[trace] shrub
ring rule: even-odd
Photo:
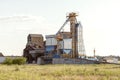
[[[12,59],[10,58],[6,58],[4,62],[2,63],[4,64],[11,65],[12,63]]]
[[[12,63],[15,64],[22,65],[20,64],[25,64],[26,62],[26,58],[22,57],[21,58],[17,58],[13,59]]]
[[[20,57],[16,58],[13,59],[11,58],[6,58],[4,62],[2,63],[5,64],[9,65],[14,64],[18,64],[19,65],[27,63],[26,62],[26,58],[22,57],[18,58]]]

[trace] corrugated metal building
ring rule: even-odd
[[[46,35],[46,41],[45,46],[46,54],[51,55],[53,55],[57,53],[56,49],[57,47],[57,43],[56,36],[54,35]]]
[[[49,46],[53,46],[57,45],[57,43],[56,36],[54,35],[46,35],[46,44],[44,45]]]
[[[45,49],[47,54],[52,54],[53,56],[57,54],[57,49],[59,49],[59,53],[61,53],[58,55],[65,54],[70,54],[72,50],[72,44],[71,33],[69,32],[60,32],[59,34],[62,38],[61,37],[61,41],[57,42],[56,36],[57,37],[56,35],[46,35],[46,44],[45,45],[46,49]]]
[[[42,35],[40,34],[29,34],[27,38],[28,42],[27,42],[25,50],[24,48],[24,52],[23,56],[27,58],[27,62],[30,63],[34,62],[32,61],[37,61],[37,58],[41,56],[44,56],[45,49],[44,44],[44,40]]]

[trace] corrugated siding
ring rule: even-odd
[[[46,41],[46,46],[51,45],[57,45],[57,40],[54,38],[47,38]]]
[[[72,39],[62,39],[64,40],[59,42],[60,48],[61,49],[72,49]]]

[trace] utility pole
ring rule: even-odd
[[[95,54],[96,52],[95,47],[93,51],[94,55],[94,59],[95,58]]]

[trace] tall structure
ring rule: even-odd
[[[78,34],[77,36],[78,32],[78,27],[77,29],[78,25],[77,27],[77,21],[76,16],[78,16],[76,13],[72,12],[73,13],[69,13],[69,15],[67,17],[69,18],[70,24],[70,30],[72,38],[72,56],[70,57],[74,58],[78,58],[78,45],[77,47],[78,43]]]
[[[61,40],[62,40],[66,37],[62,37],[64,36],[60,34],[60,32],[67,23],[68,22],[70,22],[70,37],[72,40],[72,50],[70,56],[71,54],[71,58],[78,58],[79,57],[78,52],[78,31],[79,23],[77,21],[76,16],[78,16],[76,13],[72,12],[67,15],[67,19],[63,25],[61,27],[56,34],[58,42]],[[59,53],[59,49],[58,51],[59,47],[57,50],[58,54]]]
[[[83,28],[80,22],[79,21],[78,34],[78,52],[80,56],[85,56],[86,54],[85,53],[85,49],[83,37]]]

